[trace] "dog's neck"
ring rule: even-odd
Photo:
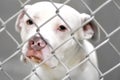
[[[71,50],[69,50],[69,52],[65,54],[63,61],[70,67],[72,67],[79,63],[85,58],[86,54],[83,54],[87,52],[81,47],[81,46],[77,44],[78,45],[72,46]],[[84,44],[83,43],[85,42],[81,41],[80,43],[84,48]],[[70,56],[69,57],[69,55],[70,55]]]

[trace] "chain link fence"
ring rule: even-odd
[[[80,63],[70,69],[65,65],[63,61],[59,60],[55,54],[53,54],[54,58],[55,56],[56,58],[66,70],[66,76],[61,79],[63,80],[67,80],[65,79],[70,78],[69,72],[71,72],[78,67],[84,62],[89,60],[89,61],[98,72],[100,75],[100,79],[109,80],[119,80],[120,78],[119,73],[120,75],[120,51],[119,53],[120,47],[120,2],[119,0],[101,0],[97,1],[93,0],[54,0],[55,2],[59,2],[64,4],[59,8],[57,8],[57,10],[61,9],[66,4],[70,5],[74,7],[79,11],[86,12],[90,14],[91,16],[90,20],[87,21],[94,20],[99,26],[101,34],[101,38],[99,42],[95,43],[93,43],[95,47],[94,51],[96,50],[97,52],[99,64],[99,67],[95,67],[89,59],[89,55],[91,55],[92,54],[87,55],[85,59]],[[14,31],[14,24],[17,16],[23,9],[25,5],[31,3],[36,2],[38,1],[30,0],[18,0],[10,2],[10,0],[6,0],[4,1],[0,1],[1,7],[5,6],[4,8],[0,8],[0,24],[1,22],[0,31],[0,80],[28,80],[31,75],[35,74],[38,78],[40,77],[35,71],[36,68],[32,69],[32,73],[30,73],[30,70],[32,66],[31,64],[24,64],[19,61],[19,58],[21,54],[21,50],[22,46],[28,41],[22,43],[21,41],[18,33]],[[40,26],[35,26],[39,29],[51,20],[56,16],[60,17],[63,22],[68,25],[65,21],[60,15],[56,13],[56,15],[55,15],[49,19]],[[68,41],[72,39],[76,41],[75,42],[79,44],[79,43],[72,35],[71,38],[62,43],[63,44],[58,44],[58,47],[52,50],[54,52]],[[14,7],[13,7],[7,12],[1,9],[6,9],[7,4],[13,4]],[[52,0],[47,0],[50,1],[52,3],[55,8],[57,7],[54,5]],[[43,62],[38,65],[41,65],[45,62]],[[30,18],[28,14],[26,13],[29,18]],[[74,33],[76,32],[75,30]],[[9,18],[8,16],[9,14]]]

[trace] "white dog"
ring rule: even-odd
[[[90,60],[96,67],[98,67],[97,62],[97,57],[95,51],[89,56],[89,60],[86,61],[82,64],[77,67],[78,68],[72,68],[74,67],[80,63],[84,58],[85,60],[85,56],[89,54],[94,48],[93,45],[87,40],[89,39],[93,40],[97,38],[99,34],[99,30],[93,21],[89,22],[89,23],[82,27],[72,35],[73,39],[68,40],[64,45],[57,49],[56,49],[54,54],[58,57],[57,58],[51,54],[52,48],[54,49],[71,37],[70,33],[75,30],[79,27],[86,21],[91,18],[90,17],[89,15],[84,13],[80,13],[71,7],[66,5],[65,5],[58,10],[55,8],[58,8],[63,5],[55,2],[53,7],[53,4],[49,2],[39,2],[32,5],[26,5],[23,10],[19,15],[16,22],[16,28],[19,33],[20,31],[21,38],[23,42],[27,40],[29,41],[24,45],[22,49],[22,53],[32,62],[35,63],[35,66],[42,62],[42,61],[46,61],[36,69],[36,73],[39,75],[40,79],[35,75],[34,75],[29,79],[32,80],[60,80],[64,78],[68,73],[69,77],[69,79],[66,78],[65,80],[70,80],[68,79],[74,80],[99,80],[99,74],[89,61]],[[34,35],[36,33],[37,29],[36,25],[40,26],[45,22],[46,22],[47,23],[42,26],[39,31],[37,31],[41,34],[39,36],[38,34]],[[49,19],[55,15],[58,15],[54,17],[54,18],[47,22],[48,18]],[[27,59],[26,58],[22,56],[23,61],[27,61]],[[60,62],[63,62],[65,66],[64,68],[63,64]],[[75,41],[76,39],[79,43],[79,44]],[[28,18],[31,17],[32,19]],[[25,14],[27,13],[28,15]]]

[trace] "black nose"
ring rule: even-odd
[[[40,37],[37,37],[35,36],[29,40],[29,46],[30,48],[35,50],[39,50],[43,49],[46,45],[45,41]]]

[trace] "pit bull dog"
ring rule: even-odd
[[[34,75],[31,76],[30,80],[81,80],[99,80],[99,74],[95,68],[93,67],[98,67],[97,57],[95,51],[92,52],[87,60],[83,62],[85,63],[81,63],[85,58],[94,48],[92,44],[90,43],[89,39],[93,40],[94,42],[99,36],[99,30],[97,26],[93,20],[82,26],[83,23],[90,19],[90,15],[89,15],[85,13],[81,13],[71,7],[67,5],[62,6],[62,4],[58,3],[53,3],[45,1],[43,2],[38,2],[34,4],[25,6],[24,9],[19,15],[16,21],[16,29],[20,34],[22,40],[24,43],[27,39],[28,41],[23,45],[22,50],[22,52],[24,56],[21,56],[21,60],[27,63],[30,59],[30,62],[34,63],[33,67],[40,66],[34,71],[36,72],[38,76]],[[56,48],[64,42],[65,41],[67,42],[57,49]],[[55,49],[54,53],[50,53]],[[64,78],[67,74],[68,78]],[[50,20],[48,20],[52,17],[54,17]],[[39,65],[39,64],[43,62],[43,64]],[[39,29],[38,31],[38,27],[40,27]],[[75,32],[72,34],[70,33]],[[76,65],[81,64],[78,66]],[[77,30],[76,31],[76,32],[73,31]],[[37,35],[36,33],[37,30]]]

